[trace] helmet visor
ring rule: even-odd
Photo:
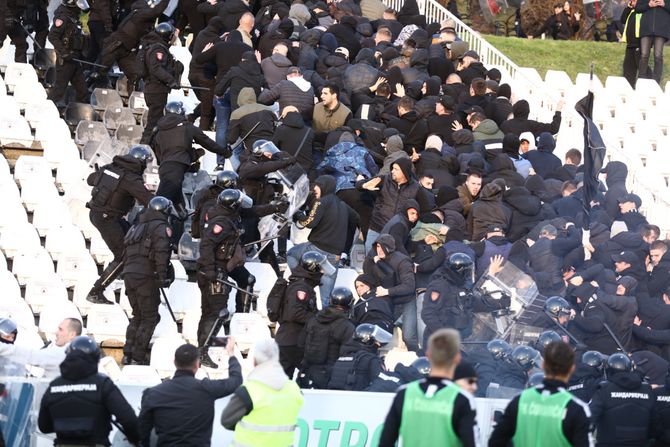
[[[254,147],[253,150],[254,154],[258,156],[268,154],[271,156],[279,152],[279,150],[272,141],[266,141],[259,145]]]
[[[324,255],[324,258],[320,265],[322,273],[327,276],[331,276],[336,274],[337,270],[328,260]]]
[[[78,8],[82,10],[83,11],[87,11],[90,9],[89,2],[88,4],[87,0],[77,0],[76,4]]]
[[[253,204],[253,199],[243,193],[241,193],[239,200],[240,207],[244,209],[248,209],[252,208]]]
[[[377,343],[381,345],[385,345],[391,342],[393,335],[387,331],[375,325],[372,334]]]

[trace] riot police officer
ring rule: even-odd
[[[148,144],[154,128],[162,116],[170,90],[179,88],[183,65],[172,56],[169,49],[175,37],[175,29],[169,22],[164,22],[157,25],[154,31],[148,34],[142,42],[142,52],[144,56],[138,62],[144,65],[143,69],[145,74],[144,78],[145,82],[144,96],[148,109],[147,121],[142,138],[142,143]]]
[[[137,200],[141,205],[146,206],[153,196],[145,187],[142,175],[148,162],[152,159],[151,152],[143,146],[133,146],[126,155],[114,157],[111,164],[105,165],[89,176],[87,180],[88,184],[93,187],[91,200],[86,204],[90,211],[89,217],[92,223],[100,233],[108,248],[113,252],[115,258],[108,265],[87,296],[87,300],[96,303],[113,304],[104,298],[103,291],[115,278],[119,272],[125,246],[123,240],[126,233],[130,226],[124,217],[132,208]]]
[[[205,152],[193,148],[194,142],[206,149],[226,157],[230,157],[230,152],[227,148],[220,146],[204,134],[204,132],[187,120],[185,116],[185,110],[181,102],[169,102],[165,107],[165,114],[158,122],[157,130],[154,134],[152,140],[152,147],[159,163],[159,174],[160,182],[156,194],[161,195],[171,200],[182,214],[184,210],[183,205],[182,186],[184,174],[190,170],[197,173],[198,167],[197,161]],[[146,130],[151,128],[148,123]]]
[[[655,398],[650,385],[643,381],[641,374],[633,370],[633,364],[629,357],[621,353],[615,353],[608,358],[605,370],[607,381],[601,383],[593,396],[590,405],[592,416],[592,421],[596,428],[598,445],[616,446],[621,445],[645,445],[651,436],[650,429]]]
[[[340,356],[333,366],[328,389],[356,391],[363,391],[374,381],[385,368],[383,359],[379,355],[379,348],[392,340],[392,334],[375,325],[365,323],[357,326],[352,339],[343,344],[340,350]]]
[[[444,327],[451,327],[460,331],[463,338],[468,337],[472,332],[473,312],[490,312],[507,308],[510,304],[510,297],[505,295],[500,299],[494,299],[487,295],[473,293],[475,268],[474,261],[467,255],[463,253],[453,253],[442,267],[433,274],[424,296],[424,305],[421,316],[426,325],[424,333],[425,346],[430,335],[437,330]]]
[[[352,292],[344,287],[336,287],[331,293],[329,307],[319,311],[308,321],[305,327],[304,354],[301,370],[309,381],[309,386],[316,388],[327,388],[332,368],[340,355],[341,346],[353,338],[355,327],[349,319],[349,314],[354,300]]]
[[[300,365],[303,358],[303,351],[297,344],[307,323],[317,311],[315,287],[319,285],[322,275],[322,265],[327,264],[327,260],[325,256],[317,252],[305,252],[301,258],[301,263],[292,270],[284,295],[283,303],[278,321],[280,326],[275,335],[275,339],[280,349],[280,363],[289,377],[293,377],[294,370]]]
[[[61,5],[55,10],[53,25],[49,32],[49,39],[52,43],[57,54],[56,75],[55,83],[49,95],[49,99],[55,102],[61,101],[65,94],[67,86],[71,82],[76,92],[76,101],[81,102],[86,102],[88,91],[81,63],[72,59],[83,59],[83,52],[85,45],[85,39],[79,18],[82,9],[87,11],[88,3],[84,0],[62,0]]]
[[[100,356],[100,349],[92,338],[85,336],[77,336],[68,346],[65,359],[61,365],[61,376],[51,382],[42,399],[39,413],[38,426],[43,433],[56,433],[55,445],[109,445],[109,436],[113,414],[121,425],[129,443],[140,444],[139,425],[135,412],[117,387],[107,375],[98,374],[98,363]]]
[[[168,224],[168,219],[172,212],[172,203],[164,197],[156,196],[149,202],[148,206],[139,218],[139,223],[130,228],[124,239],[125,248],[123,276],[129,301],[133,311],[133,316],[127,328],[123,362],[127,364],[147,364],[148,347],[154,330],[159,320],[158,307],[160,303],[160,295],[159,288],[168,288],[174,279],[174,272],[170,264],[172,230]]]
[[[606,356],[597,351],[587,351],[581,355],[581,360],[577,363],[575,371],[570,378],[568,385],[568,391],[585,402],[589,402],[596,390],[599,384],[604,378],[604,367],[607,360]]]
[[[670,445],[670,371],[666,376],[664,385],[654,389],[655,402],[652,419],[653,427],[653,434],[656,441],[654,445],[658,447]]]
[[[229,170],[217,171],[213,184],[202,188],[196,191],[193,196],[192,201],[195,205],[195,209],[193,215],[193,223],[190,230],[193,238],[199,239],[201,235],[208,218],[208,212],[211,207],[215,205],[218,197],[221,192],[226,189],[237,189],[239,177],[236,172]]]
[[[198,329],[198,346],[203,347],[209,333],[221,310],[227,306],[228,295],[231,287],[223,283],[231,271],[243,265],[245,261],[245,255],[240,243],[240,239],[243,233],[238,212],[242,208],[251,208],[253,203],[250,198],[240,191],[233,189],[226,189],[219,194],[216,206],[209,209],[207,222],[204,228],[200,244],[200,255],[197,261],[198,274],[197,282],[201,292],[201,317]],[[214,363],[204,350],[201,354],[201,363],[207,366],[216,367]]]
[[[547,330],[542,332],[534,344],[535,349],[539,351],[541,354],[544,353],[544,348],[549,344],[553,342],[562,341],[562,337],[556,332],[551,330]]]
[[[92,72],[90,78],[94,82],[99,81],[116,62],[128,81],[128,87],[131,92],[135,87],[140,78],[142,70],[138,63],[134,50],[138,48],[141,38],[153,28],[155,20],[163,13],[169,4],[168,0],[145,0],[132,2],[132,9],[118,25],[117,30],[104,40],[98,63],[105,67]]]
[[[476,349],[469,351],[463,352],[463,360],[473,365],[477,373],[478,381],[478,386],[475,397],[486,397],[488,388],[491,383],[496,384],[493,386],[503,386],[509,388],[521,388],[525,382],[526,378],[525,372],[515,363],[511,362],[512,347],[505,341],[501,339],[494,339],[488,342],[485,349]]]
[[[47,11],[47,7],[48,3],[43,0],[6,0],[1,8],[5,8],[3,16],[4,22],[2,25],[3,30],[0,34],[3,43],[6,36],[9,36],[11,41],[15,46],[15,54],[14,58],[15,62],[26,63],[27,61],[28,42],[26,40],[29,34],[35,31],[35,40],[38,46],[44,48],[49,28],[49,19]]]

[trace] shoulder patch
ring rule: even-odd
[[[430,299],[431,297],[431,301],[437,301],[439,299],[440,295],[440,293],[436,291],[432,291],[431,294]]]
[[[59,27],[63,25],[63,20],[57,18],[56,20],[55,18],[54,25],[57,27]]]
[[[296,293],[296,298],[297,296],[298,300],[302,301],[306,300],[308,296],[307,292],[298,290]]]
[[[156,58],[160,61],[162,61],[163,57],[163,53],[161,52],[157,52],[156,54]]]
[[[168,237],[172,237],[173,233],[172,229],[168,226],[166,226],[166,233]]]
[[[212,230],[214,234],[218,234],[217,235],[221,233],[223,229],[223,227],[218,224],[215,224]]]

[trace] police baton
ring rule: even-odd
[[[36,49],[42,50],[43,48],[35,39],[32,35],[25,27],[21,21],[17,21],[17,22],[22,29],[23,29],[27,36],[28,37],[32,40],[34,46],[38,48]]]
[[[125,431],[121,425],[117,420],[116,418],[111,418],[110,423],[115,426],[118,430],[125,438],[128,442],[129,443],[134,446],[138,446],[141,444],[137,443],[133,443],[129,440],[127,435]]]
[[[205,349],[209,348],[211,344],[211,339],[215,337],[218,333],[223,325],[231,319],[230,313],[227,308],[223,308],[220,312],[210,331],[202,347]]]
[[[247,247],[252,246],[258,243],[262,243],[268,241],[270,241],[276,239],[280,237],[279,233],[278,235],[268,237],[257,240],[243,245],[243,247]]]
[[[624,348],[622,344],[618,338],[614,333],[608,324],[603,322],[603,325],[606,330],[617,345],[622,352],[624,354],[628,356],[630,356],[629,355],[628,351]]]
[[[170,304],[164,289],[162,288],[160,288],[160,290],[165,301],[165,303],[174,322],[177,323],[177,321]]]
[[[236,290],[246,294],[254,298],[258,299],[260,297],[256,294],[252,293],[233,284],[225,280],[218,278],[217,277],[216,281],[221,283],[222,284],[227,285]]]
[[[584,346],[580,341],[557,321],[554,318],[547,310],[544,310],[544,312],[550,319],[554,324],[556,326],[565,334],[578,346]]]
[[[108,68],[107,66],[91,62],[90,62],[76,58],[72,58],[71,60],[79,63],[84,64],[95,67],[106,69]]]
[[[179,89],[196,90],[209,91],[210,89],[210,88],[194,86],[179,85]]]

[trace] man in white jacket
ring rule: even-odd
[[[55,335],[56,335],[55,341],[42,349],[31,349],[13,344],[0,344],[0,357],[3,357],[16,363],[34,366],[44,369],[44,377],[52,379],[60,375],[59,366],[65,358],[65,350],[71,340],[82,334],[82,324],[78,319],[72,318],[65,318],[59,325]]]

